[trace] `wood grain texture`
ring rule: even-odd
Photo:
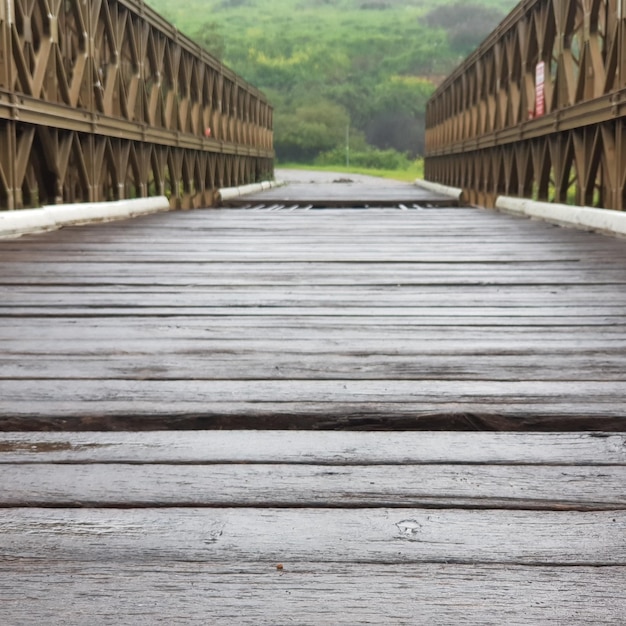
[[[380,465],[331,467],[315,465],[124,465],[38,465],[30,467],[3,464],[2,469],[4,487],[0,495],[0,507],[117,507],[124,508],[201,507],[312,508],[399,507],[546,510],[626,510],[626,466],[581,467],[429,465]]]
[[[153,429],[161,423],[181,427],[210,428],[249,427],[251,415],[258,427],[281,429],[291,427],[411,429],[416,428],[507,429],[542,428],[623,430],[623,404],[619,401],[624,385],[617,381],[528,381],[520,382],[476,381],[284,380],[193,380],[175,381],[146,379],[139,384],[131,380],[73,380],[71,386],[64,380],[18,380],[0,380],[1,407],[11,407],[11,417],[5,417],[5,425],[17,427],[32,423],[36,428],[97,429],[103,423],[118,429]]]
[[[78,560],[95,563],[146,563],[155,559],[217,563],[250,562],[282,563],[286,562],[400,564],[425,563],[493,563],[515,565],[588,565],[601,566],[626,565],[626,511],[587,512],[446,510],[387,508],[365,509],[180,508],[150,509],[61,509],[0,509],[0,550],[5,560],[51,558],[56,561]]]
[[[626,608],[626,435],[624,431],[626,380],[626,242],[472,209],[442,208],[419,211],[195,211],[62,231],[0,243],[0,430],[0,453],[0,612],[6,624],[405,624],[622,624]],[[566,432],[480,432],[530,429]]]
[[[257,431],[155,431],[142,433],[125,432],[37,433],[0,433],[0,464],[73,463],[115,463],[183,465],[228,464],[292,464],[343,466],[360,465],[424,465],[428,464],[578,466],[626,465],[626,434],[578,433],[402,432]]]
[[[612,346],[605,351],[563,350],[557,355],[522,351],[505,354],[464,351],[463,355],[414,352],[407,350],[402,354],[394,352],[388,355],[383,347],[374,355],[358,344],[336,348],[316,342],[313,346],[303,346],[299,352],[292,346],[289,351],[255,350],[248,345],[237,352],[232,345],[221,349],[219,345],[169,349],[162,345],[158,349],[126,344],[123,353],[113,347],[97,347],[92,344],[92,354],[86,356],[81,344],[56,348],[37,347],[38,358],[24,363],[24,352],[0,357],[0,379],[75,380],[81,379],[116,380],[121,377],[139,381],[151,379],[166,380],[225,380],[238,378],[243,370],[248,381],[267,380],[268,362],[272,362],[272,375],[277,380],[414,380],[418,377],[423,380],[485,380],[518,382],[522,380],[563,381],[589,381],[589,371],[602,371],[602,381],[622,381],[626,365],[626,356]],[[563,360],[568,353],[571,370],[563,370]],[[84,367],[84,374],[77,372],[78,367]]]
[[[31,626],[34,614],[45,624],[118,626],[122,622],[145,626],[156,624],[197,625],[220,622],[253,626],[283,624],[346,626],[381,624],[396,626],[470,624],[479,626],[545,624],[586,626],[590,624],[622,626],[626,607],[626,567],[617,566],[601,568],[576,567],[420,564],[403,565],[317,564],[287,561],[279,572],[274,562],[213,564],[176,562],[163,563],[156,556],[147,567],[124,563],[41,562],[24,560],[0,564],[0,603],[14,626]]]
[[[4,620],[11,624],[76,624],[231,623],[368,624],[529,623],[620,624],[626,607],[625,493],[626,435],[597,433],[473,433],[236,432],[71,433],[5,433],[0,436],[2,486],[0,516],[0,600]]]
[[[626,241],[469,208],[438,208],[416,211],[384,209],[276,212],[232,209],[154,215],[128,222],[75,228],[0,243],[0,430],[18,429],[313,428],[624,430],[626,381]],[[400,193],[393,183],[375,181],[375,196]],[[323,189],[306,189],[323,197],[338,190],[330,180]]]

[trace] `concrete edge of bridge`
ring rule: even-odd
[[[460,202],[463,194],[463,189],[448,186],[421,179],[415,179],[415,185],[428,191],[441,195],[450,197]]]
[[[25,209],[0,213],[0,238],[16,238],[23,235],[55,230],[64,226],[76,225],[125,219],[148,214],[170,210],[170,201],[164,196],[98,203],[82,203],[63,205],[51,205],[36,209]]]
[[[286,186],[286,183],[282,181],[263,181],[265,182],[251,184],[237,187],[225,188],[219,190],[219,201],[222,202],[231,200],[254,193],[257,193],[278,187]]]
[[[173,210],[170,202],[166,196],[154,197],[107,202],[52,205],[34,209],[24,209],[13,211],[0,212],[0,239],[9,239],[58,229],[64,227],[127,219],[143,215]],[[265,182],[219,190],[219,199],[239,197],[280,186],[285,183],[273,181]]]
[[[561,226],[599,232],[614,236],[626,236],[626,212],[620,212],[608,209],[534,201],[530,199],[504,196],[498,196],[495,201],[495,210],[505,213],[541,220]],[[428,190],[461,200],[463,193],[462,189],[443,185],[418,179],[415,184]]]
[[[539,202],[527,199],[500,196],[496,199],[495,206],[496,210],[512,214],[543,220],[557,225],[585,230],[590,230],[614,236],[626,236],[626,213],[608,209]]]

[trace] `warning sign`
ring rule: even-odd
[[[536,65],[536,89],[535,110],[534,114],[536,118],[545,115],[545,62],[541,61]]]

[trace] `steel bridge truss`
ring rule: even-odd
[[[498,195],[520,196],[542,200],[623,210],[626,206],[626,0],[525,0],[519,4],[494,32],[436,91],[427,108],[426,177],[430,180],[465,189],[467,200],[490,206]]]
[[[63,202],[98,201],[168,194],[174,207],[211,206],[217,188],[248,183],[270,176],[273,170],[272,110],[263,95],[171,26],[141,0],[0,0],[0,210]]]

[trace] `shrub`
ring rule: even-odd
[[[350,164],[356,167],[372,169],[391,170],[405,170],[410,166],[411,162],[408,157],[404,154],[392,149],[382,150],[372,148],[367,150],[350,151],[349,156]],[[346,164],[346,151],[345,147],[339,147],[323,153],[318,156],[314,162],[318,165],[342,165]]]

